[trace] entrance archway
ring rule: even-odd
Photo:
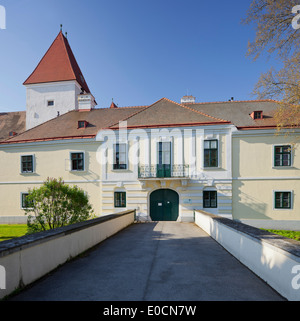
[[[151,193],[150,198],[150,216],[153,221],[176,221],[178,217],[179,213],[179,195],[174,191],[170,189],[160,189]]]

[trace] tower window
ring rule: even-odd
[[[47,103],[48,107],[54,106],[54,100],[48,100]]]

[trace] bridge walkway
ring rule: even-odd
[[[94,248],[75,259],[65,264],[17,295],[9,299],[20,301],[133,301],[247,301],[279,301],[284,300],[281,296],[225,250],[214,240],[201,229],[193,223],[164,222],[141,223],[134,224],[103,242]]]

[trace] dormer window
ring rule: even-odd
[[[88,122],[86,121],[78,121],[78,129],[82,128],[86,128],[88,126]]]
[[[255,120],[258,119],[263,119],[263,112],[261,111],[255,111],[249,116],[253,117],[251,118]]]

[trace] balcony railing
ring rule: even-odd
[[[146,165],[141,165],[140,167],[139,165],[138,177],[141,178],[188,178],[189,176],[189,166],[187,165],[150,165],[152,166]]]

